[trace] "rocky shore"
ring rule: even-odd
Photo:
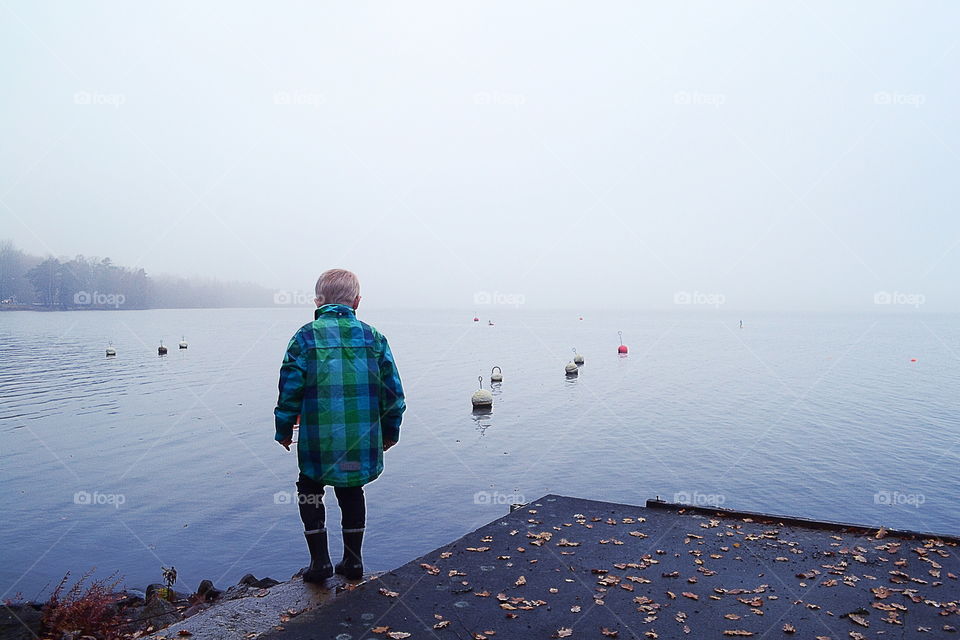
[[[98,630],[65,629],[62,620],[57,629],[49,627],[50,616],[44,616],[45,603],[6,603],[0,615],[0,640],[32,640],[38,638],[50,638],[55,640],[130,639],[149,637],[157,639],[178,637],[209,638],[252,638],[267,631],[276,629],[290,619],[354,586],[333,578],[322,588],[304,584],[298,572],[287,582],[246,574],[237,584],[220,590],[209,580],[204,580],[190,593],[153,583],[143,590],[127,589],[77,603],[78,617],[95,617],[104,622]]]

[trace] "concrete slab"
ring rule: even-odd
[[[189,637],[193,640],[224,640],[242,638],[255,638],[284,624],[297,616],[328,603],[356,586],[335,575],[322,586],[304,584],[300,576],[296,575],[290,581],[281,583],[267,589],[251,589],[249,596],[218,602],[209,608],[181,621],[171,625],[147,637],[154,640]]]
[[[878,539],[875,531],[781,523],[774,519],[667,508],[652,508],[548,495],[459,539],[379,577],[261,636],[275,640],[399,638],[460,638],[487,639],[569,637],[639,639],[714,638],[939,638],[960,637],[960,581],[960,561],[956,539],[927,539],[887,534]]]

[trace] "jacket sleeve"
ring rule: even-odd
[[[383,351],[379,360],[380,376],[380,419],[382,438],[389,441],[398,442],[400,435],[400,426],[406,406],[402,385],[388,342],[383,338]]]
[[[305,367],[302,357],[302,350],[297,334],[290,341],[280,370],[279,385],[279,396],[274,413],[276,431],[275,440],[280,441],[292,438],[294,425],[297,417],[301,412],[301,406],[303,395],[305,376]]]

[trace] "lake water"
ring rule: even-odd
[[[369,515],[364,559],[371,570],[391,569],[507,512],[509,503],[553,493],[640,504],[655,496],[719,502],[727,507],[955,534],[960,530],[960,318],[955,315],[752,314],[742,319],[724,312],[584,314],[487,307],[476,324],[470,312],[364,310],[359,315],[389,336],[409,400],[400,443],[386,455],[386,472],[367,489]],[[278,368],[288,339],[313,313],[305,308],[249,310],[174,310],[0,314],[0,475],[3,479],[0,596],[33,598],[68,570],[77,575],[96,565],[99,576],[117,570],[133,588],[161,580],[161,565],[178,567],[183,588],[191,590],[205,577],[224,588],[248,572],[284,580],[308,562],[296,506],[283,498],[294,489],[297,459],[274,442],[273,416]],[[492,415],[473,416],[469,397],[495,364],[504,370]],[[587,358],[578,379],[563,376],[574,346]],[[618,329],[631,349],[628,358],[617,357]],[[328,493],[328,521],[337,526],[339,513]],[[165,358],[155,352],[161,337],[171,349]],[[103,356],[110,340],[119,352],[114,359]],[[175,348],[182,334],[190,349]]]

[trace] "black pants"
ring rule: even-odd
[[[325,530],[325,511],[323,503],[324,485],[300,473],[297,483],[299,509],[305,532],[310,533]],[[365,499],[362,485],[355,487],[334,487],[335,494],[341,511],[341,527],[345,530],[362,530],[365,526]]]

